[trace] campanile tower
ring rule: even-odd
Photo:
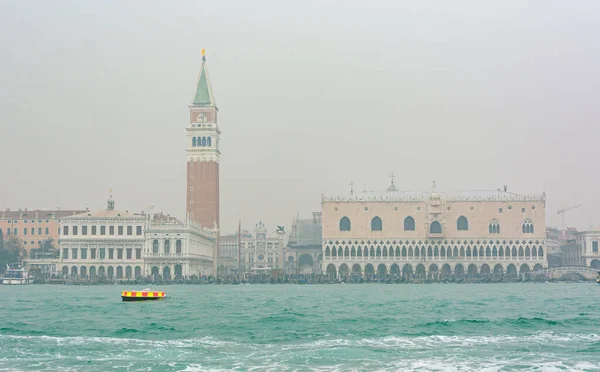
[[[203,226],[211,228],[220,226],[219,215],[219,165],[220,151],[219,144],[220,132],[217,118],[218,110],[214,98],[207,67],[204,48],[202,54],[202,63],[193,100],[190,106],[190,121],[186,129],[187,133],[186,151],[187,155],[187,191],[186,210],[188,219]]]

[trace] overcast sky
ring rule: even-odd
[[[566,213],[566,223],[583,229],[600,224],[598,159],[600,154],[600,46],[600,1],[277,1],[0,1],[0,148],[2,155],[0,208],[102,208],[112,187],[118,209],[162,211],[183,218],[185,213],[185,129],[201,61],[200,50],[205,48],[216,101],[220,110],[221,142],[221,222],[224,232],[236,230],[239,218],[247,229],[261,218],[274,230],[277,223],[290,226],[292,217],[320,210],[320,195],[348,194],[350,180],[360,189],[385,190],[393,170],[400,190],[427,190],[435,179],[440,190],[496,189],[506,184],[511,192],[547,194],[547,224],[559,225],[558,209],[581,203],[584,207]]]

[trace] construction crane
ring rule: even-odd
[[[578,204],[578,205],[573,206],[556,211],[558,212],[556,213],[562,216],[562,228],[564,231],[565,226],[564,217],[564,213],[567,211],[581,207],[582,207],[582,204]]]

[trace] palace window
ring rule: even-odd
[[[87,235],[88,226],[82,226],[82,235]]]
[[[404,230],[407,231],[415,231],[415,221],[413,217],[409,216],[405,218],[404,223]]]
[[[72,248],[72,259],[77,259],[77,255],[78,257],[77,253],[78,249],[76,248]]]
[[[119,260],[123,259],[123,250],[122,248],[118,248],[117,251],[117,259],[119,259]]]
[[[142,250],[138,248],[137,250],[136,248],[136,259],[141,259],[141,252]]]
[[[158,253],[159,249],[159,243],[157,239],[156,238],[153,242],[153,253]]]
[[[114,235],[115,233],[114,226],[109,226],[109,235]]]
[[[196,147],[196,137],[193,137],[192,144],[193,147]]]
[[[90,258],[92,259],[96,259],[96,250],[95,248],[91,248],[90,251]]]
[[[45,230],[45,235],[49,235],[49,228],[46,227]]]
[[[498,221],[497,220],[493,220],[489,225],[489,233],[492,234],[496,234],[500,233],[500,225]]]
[[[123,234],[123,226],[118,226],[118,235],[122,236]]]
[[[206,147],[207,142],[206,141],[206,137],[202,137],[202,147]]]
[[[435,234],[440,234],[442,233],[442,229],[441,224],[437,221],[433,221],[430,226],[430,233]]]
[[[182,242],[181,240],[177,240],[176,243],[176,252],[177,254],[181,254],[182,252]]]
[[[466,217],[462,216],[458,218],[457,223],[457,230],[462,231],[467,231],[468,229],[468,221]]]
[[[92,226],[91,229],[91,235],[96,235],[97,231],[97,226]]]
[[[133,235],[133,226],[127,226],[127,235],[129,236]]]
[[[68,252],[69,252],[68,248],[64,248],[62,253],[62,257],[61,257],[64,261],[64,259],[68,259]]]
[[[100,235],[106,235],[106,226],[100,226]]]
[[[170,240],[165,240],[164,245],[164,252],[165,254],[169,254],[170,252]]]
[[[592,241],[592,252],[594,253],[598,253],[598,241]]]
[[[113,248],[109,248],[108,250],[109,256],[108,258],[110,259],[114,259],[114,250]]]
[[[106,257],[106,248],[100,248],[99,251],[99,258],[101,259],[105,259]]]
[[[351,222],[349,218],[348,217],[344,217],[340,219],[339,226],[340,231],[350,231],[351,229]]]
[[[136,235],[140,236],[141,234],[142,236],[142,226],[136,226]]]
[[[371,230],[374,231],[382,231],[382,222],[381,218],[376,216],[376,217],[373,218],[371,222]]]
[[[532,221],[528,219],[529,220],[525,220],[522,226],[522,233],[534,233],[534,226]]]
[[[87,250],[86,248],[82,248],[81,251],[81,259],[87,259]]]
[[[73,226],[73,232],[72,230],[73,235],[78,235],[78,226]]]
[[[126,251],[126,258],[128,259],[132,259],[133,257],[133,249],[131,248],[127,248]]]

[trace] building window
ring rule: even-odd
[[[407,231],[415,231],[415,221],[413,217],[409,216],[405,218],[404,223],[404,230]]]
[[[344,217],[340,219],[339,226],[340,231],[350,231],[351,229],[351,222],[349,218],[348,217]]]
[[[437,221],[433,221],[430,226],[430,233],[434,234],[438,234],[442,233],[442,229],[441,224]]]
[[[193,137],[192,143],[192,147],[196,147],[196,137]]]
[[[38,235],[42,235],[42,229],[40,226],[38,229]]]
[[[100,248],[99,251],[99,258],[102,260],[106,258],[106,248]]]
[[[78,249],[76,248],[72,248],[72,259],[77,259],[78,255],[77,254]]]
[[[133,235],[133,226],[127,226],[127,235],[129,236]]]
[[[534,226],[532,221],[528,219],[529,220],[525,220],[522,226],[522,233],[534,233]]]
[[[109,248],[108,250],[109,256],[108,258],[110,259],[114,259],[114,250],[113,248]]]
[[[206,147],[206,137],[202,137],[202,142],[201,146],[204,147]]]
[[[35,235],[35,228],[32,227],[31,230],[31,235]]]
[[[118,249],[117,250],[117,259],[122,260],[123,258],[123,250],[124,249],[120,248]]]
[[[64,248],[62,253],[62,257],[61,257],[64,261],[64,259],[68,259],[68,248]]]
[[[159,243],[157,239],[156,238],[153,242],[153,253],[158,253],[159,251]]]
[[[95,236],[97,233],[97,226],[92,226],[91,229],[91,235]]]
[[[133,250],[130,248],[129,247],[126,251],[126,258],[129,260],[131,260],[133,256],[133,254],[132,256]]]
[[[100,226],[100,235],[106,235],[106,226]]]
[[[526,210],[525,208],[524,208],[521,209],[524,214]]]
[[[458,218],[457,223],[457,230],[462,231],[467,231],[468,229],[468,221],[466,217],[462,216]]]
[[[93,248],[91,249],[90,250],[90,255],[91,257],[89,258],[93,259],[96,259],[96,250],[97,249]]]
[[[45,235],[49,235],[49,228],[46,227],[45,230]]]
[[[141,236],[142,234],[142,226],[136,226],[136,235]]]
[[[503,212],[503,208],[499,208],[498,212],[499,210],[499,213],[501,213]]]
[[[489,224],[489,233],[492,234],[496,234],[500,233],[500,225],[498,221],[496,219]]]
[[[181,254],[182,252],[182,244],[181,240],[177,240],[176,243],[176,252],[177,254]]]
[[[121,235],[119,236],[123,235],[123,226],[118,226],[118,235]]]
[[[164,245],[164,253],[166,254],[170,254],[170,240],[165,240]]]
[[[24,220],[24,223],[27,223],[28,221],[29,220]],[[16,220],[15,222],[17,222]]]
[[[88,226],[86,225],[84,226],[82,226],[82,235],[87,235]]]
[[[72,232],[74,236],[78,235],[78,226],[73,226]]]
[[[376,217],[373,218],[371,222],[371,231],[382,231],[382,222],[381,218],[380,218],[376,216]]]
[[[109,235],[115,235],[115,233],[114,226],[109,226]]]
[[[207,137],[207,147],[211,147],[211,137]]]
[[[27,235],[28,230],[26,229],[28,228],[24,228],[23,231],[24,231],[24,235]]]
[[[598,253],[598,241],[592,241],[592,252],[594,253]]]
[[[141,254],[142,250],[138,248],[137,250],[136,248],[136,259],[139,259],[137,260],[141,259]]]
[[[11,228],[7,228],[6,231],[7,229],[7,236],[10,236],[11,234]]]
[[[14,236],[18,235],[18,231],[17,228],[14,228],[13,230],[13,234]]]
[[[81,251],[81,259],[87,259],[87,250],[86,248],[82,248]]]

